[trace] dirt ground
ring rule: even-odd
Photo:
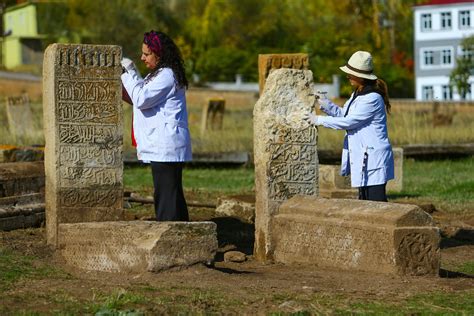
[[[48,313],[74,303],[89,302],[100,293],[110,293],[117,290],[128,292],[139,292],[155,298],[154,303],[136,304],[139,310],[148,314],[174,314],[180,304],[192,304],[185,311],[246,314],[259,314],[272,312],[287,313],[310,311],[326,314],[334,312],[334,306],[347,304],[348,301],[359,302],[383,301],[388,304],[394,304],[421,293],[459,293],[474,288],[474,276],[456,272],[456,268],[467,262],[474,262],[474,241],[466,234],[466,230],[460,231],[454,226],[468,226],[474,223],[463,223],[439,214],[433,214],[445,236],[441,244],[442,266],[439,277],[408,277],[331,269],[307,265],[287,266],[279,264],[262,264],[251,257],[253,242],[253,226],[231,218],[213,218],[213,211],[208,209],[191,209],[192,220],[211,219],[217,223],[220,248],[213,267],[197,266],[181,270],[133,275],[91,272],[82,271],[66,266],[53,250],[46,245],[44,228],[36,228],[0,233],[0,248],[34,258],[33,267],[53,267],[64,272],[59,276],[26,278],[20,280],[3,292],[0,302],[0,311],[35,311],[41,313]],[[247,254],[247,261],[241,263],[223,262],[223,253],[229,250],[238,250]],[[176,306],[170,309],[169,304]]]

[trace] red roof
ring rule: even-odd
[[[468,3],[472,3],[474,6],[474,0],[427,0],[426,2],[418,5],[417,6],[436,5],[445,5],[449,4]]]

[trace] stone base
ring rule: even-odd
[[[127,222],[122,221],[118,222],[98,222],[67,224],[59,224],[58,241],[59,239],[58,251],[68,264],[82,269],[89,270],[112,272],[124,272],[141,273],[146,271],[157,272],[172,268],[187,267],[199,263],[212,263],[218,247],[216,229],[216,224],[212,222],[165,222],[137,221]]]
[[[308,196],[296,196],[282,204],[272,223],[273,261],[287,264],[300,263],[309,263],[314,265],[353,270],[406,275],[438,275],[440,262],[439,241],[440,243],[439,229],[435,227],[431,216],[416,206],[380,202],[338,199],[325,199]]]
[[[348,189],[344,190],[340,189],[338,190],[334,189],[332,190],[324,190],[320,189],[319,194],[319,196],[323,198],[342,199],[357,199],[358,197],[358,190],[356,189]]]

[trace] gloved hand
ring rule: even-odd
[[[136,71],[136,69],[135,65],[131,59],[127,58],[123,58],[121,61],[121,64],[124,70],[128,72]]]
[[[317,100],[320,106],[320,110],[323,107],[327,106],[329,103],[329,99],[327,97],[327,92],[319,91],[318,90],[315,94]]]
[[[314,125],[318,125],[318,116],[311,112],[308,112],[307,114],[306,112],[303,118],[303,119],[310,124]]]

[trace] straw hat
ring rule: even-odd
[[[349,60],[345,66],[340,67],[341,70],[346,73],[357,77],[372,80],[376,80],[377,76],[373,72],[373,66],[372,57],[370,53],[365,51],[357,51],[351,56]]]

